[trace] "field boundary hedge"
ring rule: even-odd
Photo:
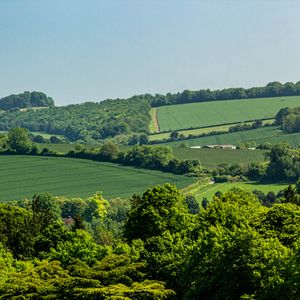
[[[273,117],[267,118],[255,119],[240,121],[242,122],[230,122],[212,125],[204,126],[191,127],[187,128],[183,128],[175,130],[159,131],[160,132],[149,133],[148,136],[155,135],[166,133],[170,133],[174,131],[181,131],[188,130],[201,129],[217,127],[225,126],[230,125],[236,125],[245,123],[249,122],[262,121],[272,120],[275,118]]]

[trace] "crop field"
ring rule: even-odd
[[[277,183],[267,184],[252,182],[238,182],[236,183],[221,183],[211,184],[203,186],[195,184],[193,185],[193,189],[190,194],[194,195],[197,201],[201,203],[203,198],[207,198],[210,202],[215,194],[215,193],[219,191],[223,193],[227,192],[229,190],[234,187],[238,188],[242,188],[251,191],[255,190],[259,190],[265,193],[267,193],[271,191],[275,193],[275,194],[279,192],[279,191],[284,189],[289,185],[286,183]]]
[[[142,193],[148,188],[154,185],[168,183],[175,183],[180,189],[194,182],[196,179],[162,172],[128,167],[110,163],[103,163],[80,159],[47,157],[27,156],[14,156],[0,155],[0,161],[1,165],[0,174],[1,189],[0,190],[0,201],[6,201],[32,197],[36,193],[48,192],[54,195],[73,197],[87,197],[93,195],[96,191],[101,191],[106,199],[111,199],[117,197],[128,198],[135,193]]]
[[[300,106],[300,96],[293,96],[291,97],[261,98],[250,99],[232,100],[217,101],[166,106],[159,107],[157,110],[157,116],[160,130],[164,131],[184,129],[202,127],[247,121],[259,119],[273,118],[280,109],[286,107],[293,107]]]
[[[228,132],[230,127],[240,124],[249,125],[251,125],[255,122],[244,122],[242,123],[236,123],[228,125],[223,125],[208,127],[192,129],[182,130],[178,130],[179,134],[183,134],[184,136],[195,135],[206,134],[215,131],[224,132]],[[160,133],[149,135],[149,141],[161,141],[161,140],[170,138],[170,132],[166,132],[164,133]],[[274,119],[271,119],[267,120],[263,120],[262,123],[263,125],[268,124],[272,124],[274,121]]]
[[[177,148],[173,148],[173,155],[179,159],[199,159],[201,163],[204,167],[208,167],[213,168],[220,164],[225,163],[230,164],[241,163],[245,163],[245,164],[253,162],[263,162],[265,159],[264,151],[258,150],[254,150],[240,149],[236,150],[222,149],[205,149]]]
[[[184,143],[188,146],[203,146],[209,144],[229,144],[238,145],[246,142],[254,146],[265,142],[269,142],[273,144],[285,142],[289,143],[293,147],[300,147],[300,133],[286,134],[281,131],[276,127],[264,127],[262,128],[238,132],[228,133],[197,138],[180,141],[164,143],[166,145],[174,147],[178,147]]]

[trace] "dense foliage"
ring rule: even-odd
[[[7,96],[0,99],[0,109],[3,110],[20,109],[24,108],[41,107],[50,107],[54,106],[54,102],[52,98],[49,97],[45,94],[41,92],[37,92],[35,91],[31,92],[25,91],[25,92],[20,94]]]
[[[289,82],[282,84],[279,82],[269,82],[266,86],[260,87],[254,87],[246,89],[244,88],[230,88],[219,90],[201,89],[203,90],[194,91],[186,90],[181,93],[161,95],[157,94],[153,96],[148,94],[143,96],[150,102],[152,107],[156,107],[164,105],[180,104],[187,103],[221,100],[238,99],[257,98],[270,97],[287,96],[300,95],[300,80],[296,83]]]
[[[300,295],[300,279],[299,275],[300,259],[300,207],[296,191],[290,187],[283,192],[278,202],[270,207],[263,206],[254,194],[242,190],[234,189],[223,195],[217,195],[211,203],[206,203],[205,208],[191,212],[184,198],[174,186],[168,184],[151,188],[141,196],[134,195],[129,203],[118,198],[108,203],[99,193],[87,199],[77,199],[56,198],[48,194],[37,195],[31,200],[26,199],[13,204],[0,204],[0,265],[0,298],[6,299],[170,299],[298,299]]]
[[[150,107],[147,101],[142,99],[138,101],[137,100],[109,100],[98,103],[87,102],[82,104],[70,105],[63,107],[50,107],[52,108],[36,111],[31,110],[26,112],[16,111],[11,111],[0,115],[0,130],[8,130],[15,127],[22,127],[34,132],[43,132],[51,134],[56,134],[63,135],[71,141],[78,140],[83,140],[87,142],[92,142],[114,136],[119,135],[128,135],[134,132],[148,132],[148,125],[150,121]]]
[[[295,107],[297,108],[285,108],[280,110],[277,114],[275,118],[276,125],[279,125],[284,132],[290,133],[299,132],[300,130],[300,107]]]

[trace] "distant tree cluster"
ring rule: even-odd
[[[7,130],[17,127],[22,127],[34,132],[43,132],[55,135],[63,135],[70,141],[82,140],[86,142],[92,142],[119,135],[128,135],[135,133],[148,132],[148,125],[150,121],[150,107],[147,101],[119,100],[109,100],[99,103],[87,102],[83,104],[74,105],[70,105],[63,107],[50,107],[52,108],[36,111],[31,110],[26,112],[16,111],[12,111],[1,114],[0,119],[0,130]]]
[[[43,144],[51,143],[52,144],[63,144],[68,143],[68,140],[64,139],[66,138],[62,138],[55,136],[51,136],[48,138],[46,138],[39,134],[35,135],[33,134],[29,134],[31,140],[36,143]]]
[[[282,130],[288,133],[300,132],[300,107],[295,107],[297,108],[284,108],[282,109],[276,114],[275,119],[275,124],[280,126]]]
[[[152,95],[147,94],[143,96],[148,100],[152,107],[156,107],[166,105],[189,103],[198,102],[214,101],[219,100],[242,99],[257,98],[270,97],[289,96],[300,95],[300,80],[296,83],[288,82],[284,84],[277,82],[269,82],[266,86],[260,87],[254,87],[246,89],[244,88],[230,88],[219,90],[201,89],[203,90],[194,91],[186,90],[181,93],[161,95],[160,94]]]
[[[251,124],[242,124],[244,123],[239,124],[229,127],[229,132],[237,132],[247,130],[257,129],[263,127],[263,125],[262,120],[257,120]]]
[[[3,110],[19,109],[23,108],[42,107],[53,107],[54,103],[53,99],[49,97],[45,94],[41,92],[32,91],[34,92],[25,91],[25,92],[20,94],[7,96],[0,99],[0,109]]]
[[[117,145],[111,142],[107,142],[99,148],[90,150],[83,148],[76,151],[73,150],[66,154],[67,156],[81,158],[86,158],[94,160],[114,162],[120,163],[126,165],[149,169],[159,170],[179,174],[190,174],[197,173],[201,168],[200,162],[197,160],[179,160],[173,156],[172,150],[170,147],[162,146],[135,146],[127,150],[121,151]]]

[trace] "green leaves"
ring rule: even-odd
[[[134,198],[135,206],[128,214],[128,219],[125,225],[125,235],[128,240],[139,239],[146,240],[153,236],[158,236],[162,234],[166,231],[174,232],[178,232],[184,229],[188,226],[189,222],[188,209],[183,197],[176,188],[174,185],[166,184],[163,186],[157,186],[146,191],[141,198]]]
[[[29,137],[29,132],[27,129],[21,128],[14,128],[9,131],[8,136],[7,144],[9,148],[10,149],[17,152],[23,154],[28,153],[32,150],[33,145]]]

